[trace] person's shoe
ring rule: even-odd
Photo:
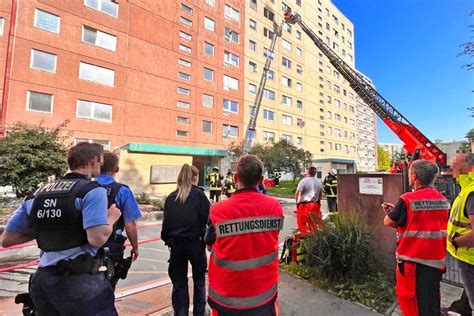
[[[442,306],[440,315],[443,316],[462,316],[462,314],[461,314],[456,311],[451,307],[443,307]]]

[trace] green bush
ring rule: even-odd
[[[151,201],[151,203],[154,207],[160,209],[158,210],[163,210],[164,206],[164,203],[166,198],[162,199],[155,199]]]
[[[332,222],[327,222],[314,234],[307,238],[307,245],[306,264],[315,275],[331,281],[349,280],[360,281],[371,272],[373,268],[370,243],[372,236],[367,226],[357,217],[351,217],[339,216],[334,218]]]
[[[140,195],[136,196],[135,197],[138,204],[150,204],[151,202],[150,196],[145,192],[142,192]]]

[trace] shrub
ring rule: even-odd
[[[145,192],[142,192],[139,196],[135,196],[136,200],[138,204],[150,204],[151,202],[150,196]]]
[[[162,199],[155,199],[151,201],[151,204],[156,208],[160,210],[163,210],[164,206],[164,203],[166,198]]]
[[[339,216],[334,218],[332,222],[328,222],[312,235],[307,237],[307,243],[306,264],[315,275],[322,277],[330,281],[349,280],[347,279],[358,281],[363,279],[373,269],[370,243],[372,236],[366,225],[357,217],[351,217]]]

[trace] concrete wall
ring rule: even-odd
[[[338,208],[340,213],[345,214],[351,214],[355,213],[361,216],[366,222],[373,234],[374,240],[375,255],[385,267],[395,268],[396,233],[395,229],[383,226],[383,219],[385,215],[381,207],[382,202],[396,203],[399,197],[402,193],[402,180],[401,175],[387,174],[380,174],[364,175],[350,174],[348,175],[338,175]],[[383,182],[383,195],[371,195],[359,193],[359,177],[370,178],[382,178]]]
[[[181,165],[185,163],[192,164],[192,156],[186,156],[143,153],[132,153],[124,150],[120,152],[120,170],[116,177],[118,181],[128,185],[135,194],[138,195],[145,192],[153,196],[164,196],[176,189],[176,183],[162,184],[151,184],[150,179],[151,165]]]

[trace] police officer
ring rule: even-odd
[[[37,315],[118,315],[114,306],[114,293],[104,273],[105,268],[98,252],[112,233],[112,226],[120,216],[120,211],[113,205],[107,211],[107,197],[106,190],[88,179],[99,174],[103,155],[102,145],[89,143],[79,143],[69,149],[67,159],[70,172],[55,182],[45,185],[26,198],[9,221],[2,236],[2,247],[9,247],[36,239],[38,246],[41,250],[38,269],[32,276],[30,282],[30,294],[34,303]]]
[[[281,175],[281,172],[277,169],[275,168],[272,174],[273,180],[276,187],[279,187]]]
[[[219,172],[219,168],[213,166],[212,171],[208,176],[207,179],[209,181],[210,191],[210,199],[214,201],[214,202],[218,202],[220,199],[220,197],[222,189],[222,176]]]
[[[235,191],[236,189],[235,182],[233,177],[233,173],[229,168],[226,175],[225,183],[224,188],[225,186],[225,193],[228,198],[230,198]]]
[[[397,204],[383,203],[382,206],[385,212],[384,225],[397,228],[397,248],[396,252],[397,264],[396,276],[397,280],[396,291],[399,305],[404,315],[410,316],[423,315],[440,315],[440,282],[445,268],[446,246],[446,232],[448,219],[449,203],[443,195],[432,187],[439,168],[432,162],[425,160],[417,160],[409,168],[409,183],[415,191],[403,194]]]
[[[117,283],[120,278],[125,278],[132,262],[136,260],[139,254],[138,243],[138,237],[136,225],[136,221],[141,217],[141,213],[135,198],[129,187],[123,184],[116,182],[114,178],[115,174],[119,171],[119,157],[113,153],[106,151],[104,154],[104,161],[101,167],[101,174],[95,179],[99,184],[107,190],[108,200],[109,205],[115,204],[121,212],[123,214],[114,225],[113,232],[104,246],[110,249],[110,254],[113,260],[114,274],[110,280],[113,288],[115,289]],[[122,234],[124,229],[132,246],[131,253],[131,258],[124,259],[124,244],[127,238]]]
[[[325,194],[327,198],[328,206],[330,214],[331,213],[335,213],[338,211],[337,208],[337,181],[336,170],[331,168],[328,172],[328,174],[325,178],[323,182],[323,186]]]
[[[213,315],[244,315],[277,315],[276,303],[278,283],[278,235],[283,226],[283,211],[279,202],[275,199],[258,193],[257,188],[258,184],[263,181],[263,165],[256,155],[245,155],[240,158],[237,164],[237,171],[234,177],[239,188],[231,198],[213,205],[210,211],[210,221],[205,239],[208,249],[212,249],[209,264],[208,281],[209,279],[208,302],[213,310]]]

